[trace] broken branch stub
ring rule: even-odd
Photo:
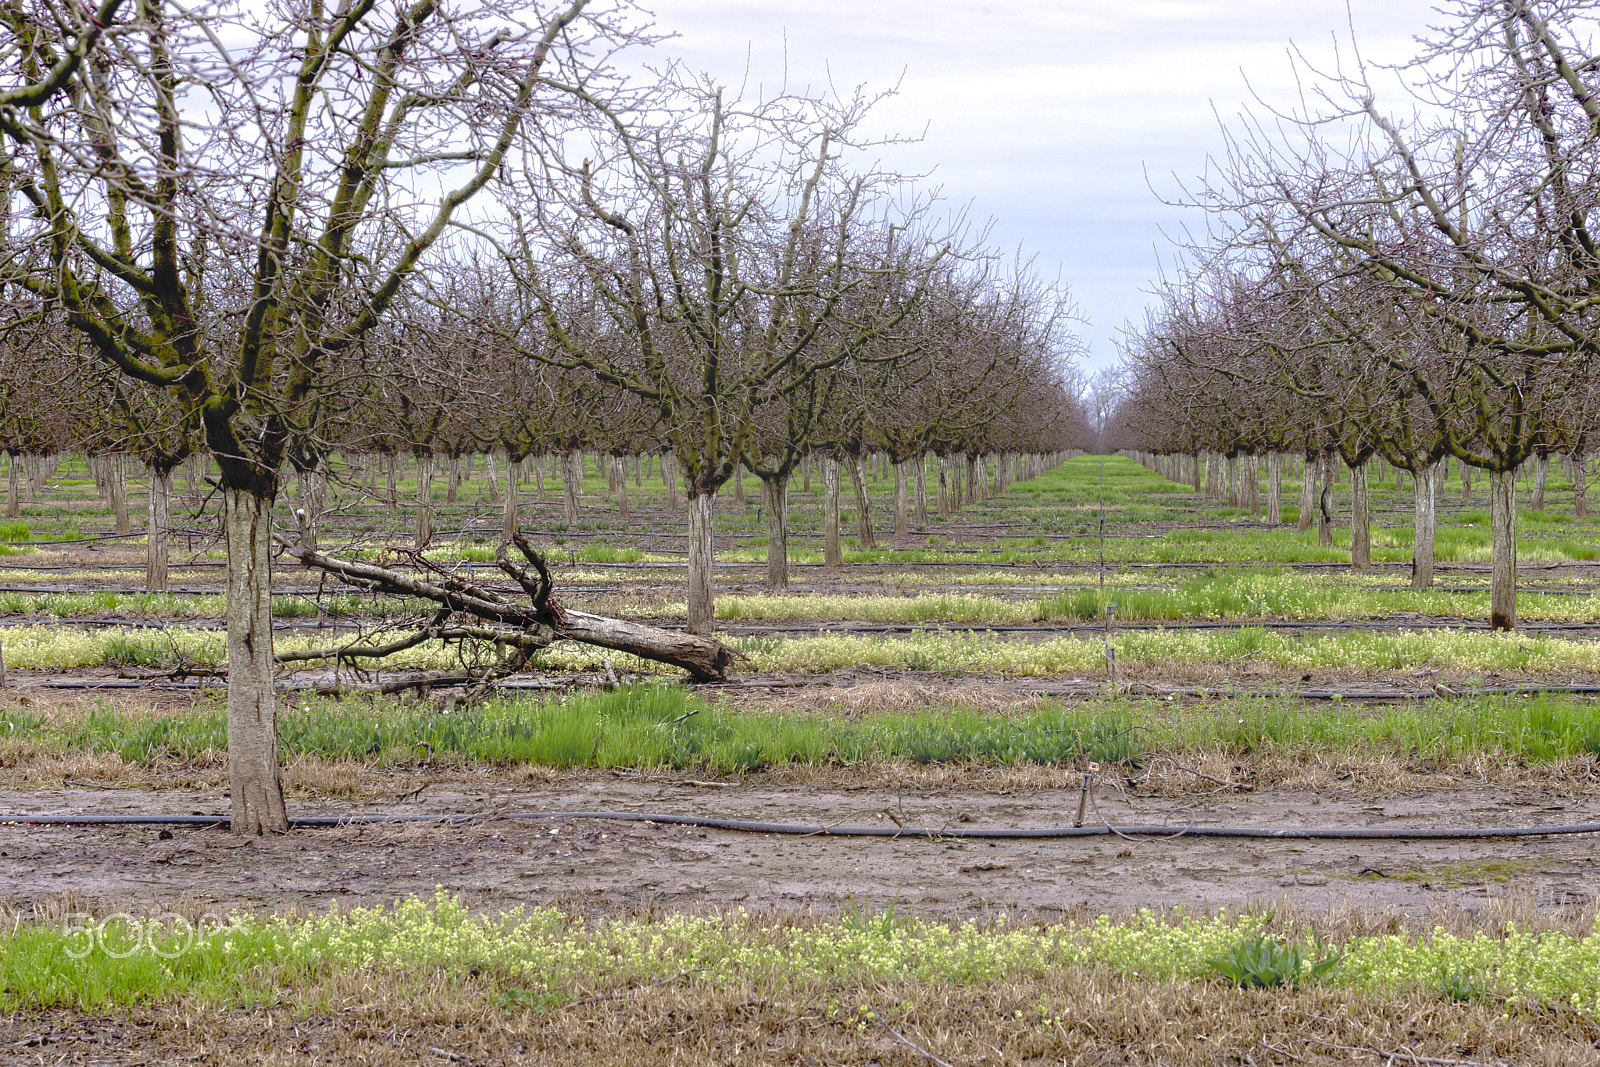
[[[341,559],[301,545],[285,545],[285,552],[308,567],[319,569],[359,588],[429,600],[448,612],[469,616],[492,625],[485,627],[450,626],[449,634],[502,642],[530,653],[561,636],[582,643],[631,654],[684,669],[697,681],[724,681],[737,653],[712,637],[688,634],[563,608],[550,597],[554,583],[543,558],[519,532],[513,541],[532,567],[534,573],[512,561],[504,545],[496,555],[499,568],[515,580],[532,603],[520,605],[505,598],[500,591],[479,586],[423,558],[419,553],[409,553],[433,575],[430,579],[403,573],[390,566]],[[437,616],[429,628],[443,636],[442,620]],[[411,642],[396,642],[393,648],[410,647]]]

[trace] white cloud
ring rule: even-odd
[[[933,171],[947,198],[996,220],[995,241],[1037,252],[1039,269],[1070,284],[1093,325],[1084,329],[1095,364],[1113,359],[1112,337],[1124,320],[1140,318],[1163,227],[1174,232],[1185,218],[1147,190],[1145,172],[1169,196],[1178,189],[1171,175],[1192,179],[1222,147],[1215,115],[1232,121],[1254,91],[1277,106],[1294,107],[1298,94],[1286,53],[1292,39],[1320,64],[1331,65],[1336,34],[1349,61],[1347,24],[1353,22],[1366,59],[1392,62],[1408,58],[1433,17],[1429,0],[1352,0],[1349,17],[1343,0],[1039,0],[1026,4],[939,0],[813,0],[799,4],[706,0],[654,0],[657,27],[680,33],[662,49],[735,85],[745,79],[774,91],[787,75],[789,88],[900,84],[900,94],[882,105],[875,118],[878,130],[927,134],[921,142],[891,150],[885,157],[903,172]]]

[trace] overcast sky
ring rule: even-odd
[[[878,113],[882,128],[927,135],[884,156],[894,170],[931,171],[949,201],[971,204],[976,217],[995,219],[994,241],[1036,254],[1039,271],[1067,282],[1089,323],[1081,328],[1091,369],[1114,362],[1117,332],[1126,320],[1140,321],[1159,258],[1172,255],[1162,231],[1173,232],[1187,214],[1166,206],[1150,191],[1146,172],[1162,194],[1177,195],[1176,176],[1192,180],[1221,146],[1216,114],[1232,122],[1251,93],[1291,107],[1296,95],[1286,51],[1291,41],[1321,60],[1332,56],[1335,33],[1347,48],[1351,23],[1366,59],[1393,62],[1413,55],[1413,37],[1439,21],[1429,0],[1350,0],[1266,0],[1037,0],[1003,3],[968,0],[647,0],[660,29],[680,33],[662,49],[737,86],[749,68],[751,82],[776,88],[787,69],[789,87],[866,84],[901,89]]]

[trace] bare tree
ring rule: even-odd
[[[0,180],[24,205],[13,213],[2,274],[10,292],[58,312],[113,371],[174,393],[198,418],[221,475],[228,544],[228,736],[234,832],[255,833],[287,826],[279,777],[270,606],[272,511],[284,460],[318,392],[339,379],[338,362],[384,316],[468,203],[518,162],[511,149],[530,125],[583,102],[565,86],[587,80],[573,65],[586,45],[619,37],[607,23],[582,22],[586,0],[523,20],[507,9],[456,7],[436,0],[338,5],[295,3],[197,17],[162,0],[90,11],[68,0],[25,0],[0,11],[11,37],[16,83],[0,113],[0,130],[16,148],[0,162]]]

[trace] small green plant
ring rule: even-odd
[[[9,542],[25,542],[31,539],[31,529],[26,523],[18,522],[0,522],[0,541]]]
[[[1483,999],[1486,993],[1484,987],[1476,977],[1463,969],[1450,967],[1441,963],[1438,981],[1438,992],[1445,999],[1461,1003],[1471,1002]]]
[[[869,898],[864,897],[859,903],[853,893],[848,895],[846,907],[839,917],[840,926],[855,933],[887,937],[906,927],[910,919],[898,909],[900,897],[899,892],[883,912],[872,912]]]
[[[1328,952],[1318,936],[1310,953],[1300,945],[1263,934],[1237,942],[1225,955],[1205,961],[1207,967],[1240,988],[1271,988],[1317,982],[1331,974],[1343,958],[1340,954]]]
[[[566,989],[540,990],[507,987],[497,991],[494,997],[495,1004],[503,1013],[512,1014],[521,1011],[548,1012],[562,1008],[574,1000],[574,995]]]

